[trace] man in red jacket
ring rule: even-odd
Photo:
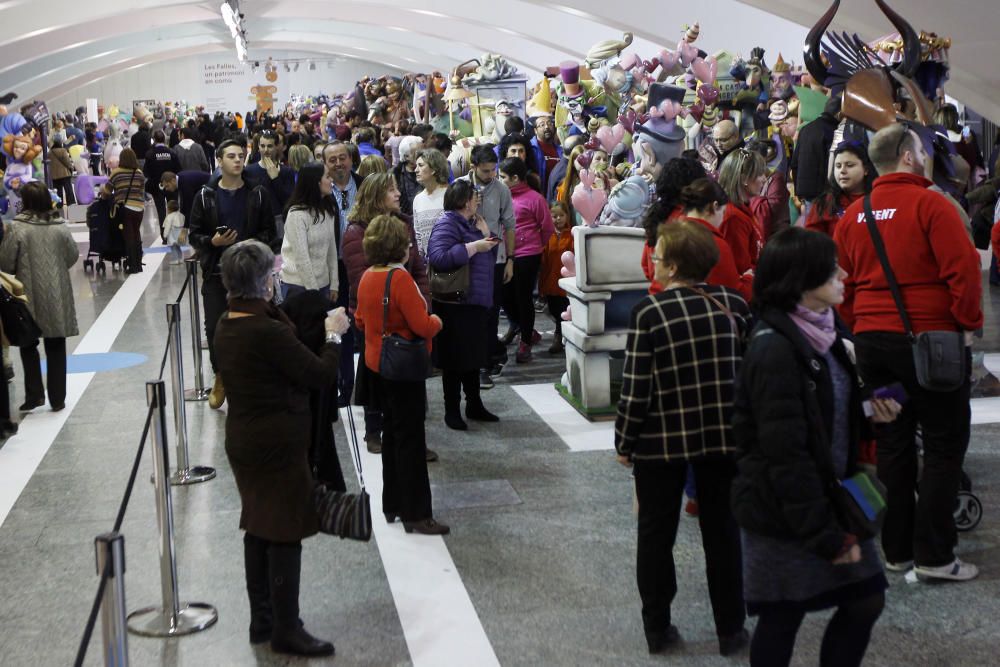
[[[840,264],[848,274],[841,314],[855,332],[858,367],[865,385],[871,390],[900,382],[910,399],[897,420],[880,431],[877,445],[878,475],[888,489],[887,512],[881,538],[889,570],[904,571],[913,563],[919,575],[963,581],[977,576],[977,568],[954,557],[957,534],[952,514],[959,488],[961,469],[970,434],[970,382],[968,376],[960,389],[950,392],[930,392],[921,388],[916,379],[910,343],[865,222],[864,198],[850,205],[834,230]],[[871,140],[868,154],[879,173],[871,195],[871,206],[915,333],[941,329],[966,332],[966,344],[971,345],[971,332],[982,327],[980,259],[953,205],[942,195],[927,188],[933,184],[924,175],[931,162],[918,135],[899,123],[881,129]],[[918,466],[915,433],[918,422],[922,426],[924,466],[917,500],[915,496]],[[966,347],[967,362],[971,367],[971,349]]]

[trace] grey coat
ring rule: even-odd
[[[71,279],[68,269],[79,260],[79,249],[64,221],[58,218],[47,220],[22,212],[6,227],[3,240],[0,244],[0,269],[13,274],[24,284],[29,309],[42,331],[44,338],[63,338],[79,335]]]

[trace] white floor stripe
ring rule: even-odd
[[[546,384],[516,385],[511,386],[519,395],[560,437],[571,451],[587,451],[610,450],[614,449],[614,423],[610,421],[591,422],[578,413],[556,390],[551,382]]]
[[[92,380],[94,373],[68,374],[67,383],[66,408],[58,413],[50,411],[47,405],[26,416],[19,425],[19,433],[7,440],[0,450],[0,526],[4,522],[11,509]],[[73,351],[75,354],[108,352],[120,331],[151,281],[165,255],[161,253],[144,255],[145,266],[142,273],[130,275],[124,282]]]
[[[78,232],[72,232],[72,236],[77,243],[89,242],[89,232],[83,231]]]
[[[498,660],[442,537],[406,534],[401,523],[387,524],[382,511],[382,470],[381,457],[367,452],[363,441],[364,425],[362,409],[354,406],[353,411],[357,427],[366,487],[370,495],[374,534],[404,634],[412,663],[416,667],[464,667],[471,665],[486,667],[499,664]],[[342,425],[349,430],[347,408],[340,410]],[[453,526],[454,530],[461,531],[461,526]]]

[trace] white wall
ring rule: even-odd
[[[256,105],[249,89],[255,85],[275,85],[278,89],[276,95],[277,105],[282,106],[291,94],[312,95],[320,93],[334,94],[349,91],[363,75],[402,74],[379,64],[351,59],[333,63],[333,69],[321,61],[313,71],[303,62],[297,72],[287,72],[279,65],[277,82],[271,83],[266,80],[263,66],[253,75],[249,67],[239,67],[236,59],[227,53],[183,58],[155,63],[113,75],[58,98],[47,100],[49,109],[53,111],[71,110],[84,105],[87,98],[97,97],[99,105],[106,107],[116,103],[122,110],[131,110],[133,100],[183,101],[193,105],[205,104],[211,98],[219,98],[227,110],[246,112]],[[214,79],[221,82],[210,85],[205,82],[214,72],[205,68],[222,64],[236,66],[234,75]],[[301,57],[304,61],[310,54],[276,51],[266,54],[276,59]]]

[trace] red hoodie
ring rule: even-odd
[[[848,207],[863,196],[862,193],[854,194],[843,193],[835,204],[822,215],[819,214],[819,205],[821,200],[817,200],[810,209],[805,221],[805,228],[813,231],[817,231],[833,237],[836,224]]]
[[[872,208],[915,333],[932,330],[974,330],[982,327],[980,259],[953,205],[942,194],[926,189],[933,183],[922,176],[904,173],[892,173],[876,179],[872,194]],[[865,221],[862,198],[850,205],[834,231],[839,263],[846,272],[844,300],[839,313],[855,333],[870,331],[905,333]]]

